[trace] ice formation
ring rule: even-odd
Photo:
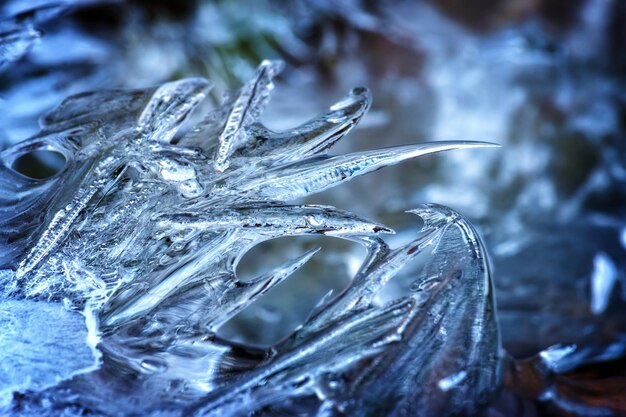
[[[23,415],[191,415],[202,416],[277,415],[420,416],[471,415],[493,399],[500,386],[502,356],[487,254],[475,230],[459,213],[440,205],[424,205],[410,211],[425,221],[414,242],[391,249],[381,236],[392,229],[335,207],[289,203],[343,183],[355,177],[408,159],[452,149],[494,146],[477,142],[433,142],[334,156],[325,153],[358,123],[370,107],[370,92],[357,87],[324,114],[288,131],[273,132],[259,121],[282,63],[264,60],[254,78],[188,131],[180,127],[207,94],[212,84],[202,78],[187,78],[150,89],[93,91],[70,97],[41,119],[41,133],[0,153],[0,322],[8,331],[0,335],[0,410]],[[289,336],[267,349],[227,341],[215,333],[222,325],[305,264],[317,251],[310,251],[252,280],[242,281],[236,275],[237,264],[248,250],[266,239],[305,234],[321,234],[357,242],[367,248],[366,258],[346,289],[336,296],[323,298],[307,320]],[[65,159],[65,168],[48,179],[27,178],[13,168],[20,156],[39,150],[57,152]],[[389,280],[422,252],[429,258],[404,297],[382,305],[376,296]],[[32,334],[55,345],[16,349],[16,343]]]

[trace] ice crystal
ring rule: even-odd
[[[357,87],[324,114],[288,131],[273,132],[259,121],[282,63],[264,60],[252,80],[186,132],[179,128],[206,95],[212,84],[201,78],[185,79],[142,90],[104,90],[70,96],[41,120],[41,133],[0,153],[0,322],[9,330],[0,337],[2,364],[0,395],[3,409],[26,415],[88,413],[107,415],[255,415],[284,412],[289,415],[416,416],[473,414],[492,399],[500,386],[501,347],[494,309],[494,297],[486,252],[475,230],[459,213],[440,205],[424,205],[410,211],[425,221],[414,242],[391,249],[381,236],[393,231],[386,226],[330,206],[288,203],[404,160],[451,149],[494,146],[477,142],[433,142],[334,156],[325,153],[357,124],[370,107],[370,92]],[[243,255],[258,243],[281,236],[321,234],[357,242],[367,249],[366,259],[346,289],[335,297],[324,297],[308,318],[291,335],[267,349],[239,344],[217,336],[219,327],[304,265],[317,251],[310,251],[252,280],[239,280],[235,270]],[[22,175],[14,168],[19,157],[40,150],[60,153],[66,166],[50,178],[39,180]],[[383,305],[376,296],[400,269],[423,253],[429,258],[404,297]],[[33,345],[22,351],[19,342],[34,335]],[[47,358],[45,343],[54,344]]]

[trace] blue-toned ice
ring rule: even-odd
[[[232,416],[271,413],[376,416],[383,406],[389,416],[415,416],[473,414],[495,397],[501,384],[502,353],[488,259],[478,234],[464,217],[444,205],[424,205],[409,212],[425,221],[415,240],[391,249],[383,238],[394,231],[382,224],[333,207],[291,202],[347,182],[356,177],[410,159],[452,149],[494,147],[489,143],[454,141],[430,142],[335,156],[326,152],[358,123],[370,107],[370,91],[356,87],[323,115],[292,129],[275,133],[258,121],[274,87],[273,80],[283,63],[264,60],[253,79],[179,138],[180,125],[207,95],[212,83],[201,78],[188,78],[150,89],[97,91],[69,97],[41,120],[41,133],[0,153],[0,320],[4,331],[0,337],[2,409],[28,415],[91,413],[106,415]],[[357,242],[368,251],[345,291],[323,299],[306,320],[287,337],[267,348],[237,344],[218,335],[221,326],[307,263],[318,250],[310,250],[253,279],[242,281],[235,271],[244,253],[267,239],[300,235],[323,235]],[[16,159],[37,149],[60,153],[67,163],[59,173],[42,181],[27,177],[12,169]],[[376,297],[389,281],[422,252],[431,260],[413,278],[410,292],[384,305]]]

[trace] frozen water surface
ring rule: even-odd
[[[85,372],[94,368],[97,360],[87,341],[87,329],[84,318],[81,314],[69,310],[59,303],[51,303],[26,300],[16,300],[8,299],[0,302],[0,371],[0,405],[5,408],[10,402],[15,391],[31,389],[39,390],[54,386],[63,380],[68,379],[79,372]]]

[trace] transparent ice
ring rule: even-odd
[[[242,415],[284,413],[288,415],[413,416],[473,414],[494,398],[500,386],[502,355],[487,254],[475,230],[461,215],[442,205],[423,205],[411,211],[425,222],[414,241],[396,248],[388,247],[382,235],[394,232],[386,226],[334,207],[297,204],[299,199],[404,160],[447,150],[495,146],[479,142],[431,142],[336,156],[326,155],[329,148],[348,133],[370,108],[369,90],[356,87],[324,114],[297,127],[276,133],[258,121],[269,99],[281,62],[263,61],[254,78],[193,127],[180,130],[190,113],[204,100],[212,84],[203,78],[188,78],[143,90],[103,90],[71,96],[41,119],[41,133],[0,153],[0,347],[0,410],[21,415]],[[318,251],[312,250],[252,280],[240,281],[235,270],[243,255],[258,243],[281,236],[320,234],[357,242],[367,249],[367,257],[344,292],[323,298],[305,321],[292,334],[268,348],[243,345],[218,336],[217,329],[302,266]],[[64,169],[43,181],[27,177],[13,169],[18,157],[39,150],[58,152],[66,161]],[[429,258],[404,296],[386,305],[376,297],[386,283],[421,253]]]

